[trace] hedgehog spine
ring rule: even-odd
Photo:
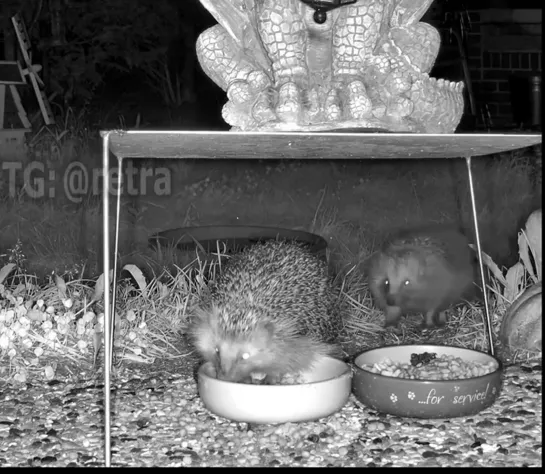
[[[209,294],[201,301],[190,331],[196,349],[204,359],[214,363],[218,377],[226,380],[247,382],[256,374],[265,374],[267,383],[275,383],[287,373],[294,374],[310,368],[320,357],[339,355],[339,347],[336,342],[341,323],[335,295],[327,270],[326,264],[299,244],[279,241],[269,241],[254,245],[242,251],[225,264],[219,277],[209,285]]]

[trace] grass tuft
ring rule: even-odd
[[[464,303],[451,311],[446,328],[430,331],[418,330],[421,318],[403,318],[399,333],[383,329],[383,314],[374,307],[364,273],[365,262],[384,237],[401,226],[426,222],[460,223],[467,231],[473,229],[464,161],[419,165],[411,173],[390,163],[377,170],[367,163],[335,165],[336,185],[331,184],[331,166],[284,163],[271,170],[268,164],[252,165],[244,174],[229,178],[228,170],[205,173],[202,186],[183,188],[172,200],[158,203],[135,202],[124,196],[119,269],[133,263],[146,279],[143,288],[136,271],[122,271],[116,295],[115,363],[132,362],[150,364],[157,360],[185,358],[190,352],[178,343],[185,337],[193,310],[209,279],[215,276],[228,256],[224,247],[209,255],[199,248],[194,252],[182,252],[174,245],[149,248],[147,238],[153,232],[190,223],[194,225],[224,224],[273,225],[307,230],[323,237],[328,243],[328,258],[339,296],[345,324],[342,339],[348,354],[381,345],[405,343],[441,343],[485,351],[489,350],[481,303]],[[32,200],[21,190],[13,196],[3,195],[0,201],[0,256],[2,264],[15,263],[15,268],[0,285],[0,377],[21,381],[31,377],[53,378],[62,370],[77,374],[81,365],[92,366],[101,350],[103,325],[102,301],[93,301],[97,277],[101,271],[101,202],[90,195],[80,207],[60,200]],[[483,247],[493,260],[508,266],[518,258],[516,234],[541,197],[532,184],[534,169],[525,157],[511,155],[473,161]],[[498,342],[499,326],[509,304],[496,277],[488,275],[494,338]],[[542,354],[520,353],[510,355],[512,361],[532,361]],[[204,170],[197,162],[184,169],[185,179]],[[53,273],[67,283],[65,292],[60,291]],[[138,218],[132,221],[128,211],[136,206]],[[148,223],[155,216],[160,228]]]

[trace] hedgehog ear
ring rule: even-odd
[[[193,325],[198,324],[196,323],[208,322],[208,313],[205,309],[201,307],[196,307],[192,315],[193,323]]]
[[[265,341],[271,340],[274,334],[274,326],[271,322],[267,322],[259,325],[259,329],[258,331],[259,337],[263,339]]]
[[[209,307],[201,310],[201,319],[205,321],[206,323],[211,324],[215,324],[219,318],[220,314],[220,312],[217,306],[216,305],[212,305]]]

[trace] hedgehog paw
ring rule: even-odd
[[[443,327],[446,325],[447,321],[447,319],[446,312],[442,311],[443,312],[439,312],[435,317],[435,323],[437,327]]]
[[[385,313],[385,317],[384,328],[393,327],[397,327],[400,320],[402,311],[400,307],[392,306],[387,306]]]
[[[432,323],[431,324],[426,321],[424,321],[420,324],[419,329],[422,331],[430,331],[436,328],[436,325]]]
[[[444,318],[444,313],[437,313],[435,309],[430,311],[426,312],[423,323],[421,327],[423,329],[431,329],[443,326],[446,321],[446,318]]]

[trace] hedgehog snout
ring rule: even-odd
[[[388,305],[389,306],[396,306],[396,298],[391,294],[387,294],[386,297],[386,302]]]
[[[217,378],[221,380],[233,382],[242,382],[249,378],[256,361],[254,359],[255,354],[252,354],[249,350],[243,349],[231,342],[230,344],[225,344],[219,347],[215,363]]]
[[[218,357],[218,360],[216,362],[216,368],[217,378],[220,380],[236,382],[245,377],[241,372],[241,367],[240,363],[236,360],[229,357],[223,357]]]
[[[391,291],[392,289],[389,280],[386,280],[383,285],[385,300],[388,306],[397,306],[397,301],[396,294]]]
[[[216,364],[216,373],[219,380],[234,382],[238,382],[246,378],[248,374],[245,373],[237,363],[225,363],[225,361],[222,361]]]
[[[388,306],[404,306],[409,296],[405,291],[394,291],[396,292],[391,292],[386,294],[385,299]]]
[[[411,292],[411,283],[409,279],[405,279],[400,282],[396,280],[392,280],[388,279],[384,284],[384,294],[385,300],[388,306],[403,306],[406,300],[409,296]]]

